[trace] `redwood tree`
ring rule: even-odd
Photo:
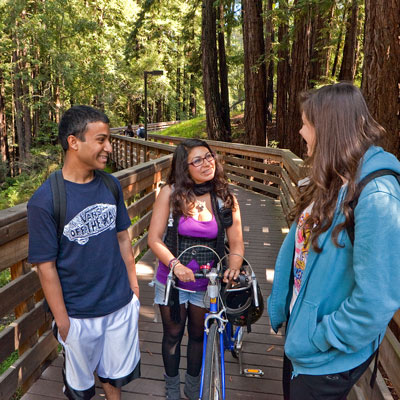
[[[299,133],[302,124],[298,101],[299,94],[309,88],[310,47],[311,41],[311,0],[307,1],[303,1],[301,7],[298,5],[299,1],[296,1],[296,7],[294,25],[294,35],[292,48],[290,82],[288,112],[288,122],[287,126],[288,144],[288,148],[298,156],[302,156],[305,149],[305,145]]]
[[[287,137],[286,132],[287,122],[288,93],[290,74],[289,58],[288,15],[287,1],[280,1],[279,6],[279,11],[281,15],[278,30],[278,43],[279,41],[277,56],[278,56],[277,71],[277,87],[276,110],[276,129],[278,142],[281,148],[287,148]]]
[[[224,1],[220,0],[219,9],[219,18],[218,41],[218,47],[219,69],[219,75],[220,79],[222,115],[225,126],[228,133],[228,137],[232,136],[231,135],[229,100],[228,77],[228,71],[226,59],[225,40],[224,29],[225,31],[224,5]]]
[[[399,115],[400,59],[400,46],[399,42],[400,32],[400,0],[365,0],[365,36],[362,90],[372,115],[387,131],[383,144],[385,148],[400,157],[400,141],[399,137],[400,129]]]
[[[358,48],[357,42],[358,24],[358,17],[359,13],[358,0],[352,0],[352,4],[348,7],[350,8],[346,25],[346,31],[345,42],[343,51],[343,55],[341,67],[339,75],[339,80],[353,81],[355,76],[357,62]]]
[[[216,11],[213,0],[203,0],[202,15],[202,59],[203,81],[203,88],[205,101],[207,130],[208,138],[215,140],[229,141],[230,137],[225,125],[223,118],[221,100],[219,89],[216,38]]]
[[[264,146],[266,145],[266,87],[265,50],[263,32],[262,7],[262,0],[242,0],[243,24],[244,62],[245,109],[245,114],[244,118],[246,139],[249,144]]]

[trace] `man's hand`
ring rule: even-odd
[[[69,318],[64,321],[60,323],[56,322],[58,329],[60,335],[63,341],[65,342],[67,338],[69,332],[70,326],[70,322]]]

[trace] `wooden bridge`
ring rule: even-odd
[[[13,322],[0,332],[0,363],[18,351],[18,358],[0,377],[0,400],[10,400],[15,392],[25,393],[22,400],[62,399],[61,357],[57,353],[58,344],[49,330],[50,320],[41,307],[43,296],[34,266],[27,263],[27,248],[26,203],[0,212],[0,271],[10,268],[12,281],[0,289],[0,318],[16,318]],[[163,366],[161,355],[161,342],[162,328],[157,308],[153,308],[153,290],[149,285],[154,275],[155,259],[151,252],[147,252],[147,230],[151,217],[152,207],[159,189],[160,182],[165,179],[171,162],[171,153],[180,138],[149,134],[149,141],[124,137],[116,130],[113,134],[113,150],[112,159],[119,171],[114,174],[120,180],[130,217],[140,217],[130,228],[135,256],[143,255],[137,265],[141,292],[141,307],[139,325],[142,356],[142,377],[123,388],[123,399],[133,399],[164,398]],[[246,254],[255,270],[265,299],[269,293],[273,277],[274,262],[281,243],[288,229],[286,216],[293,201],[295,183],[302,174],[302,161],[288,150],[284,150],[209,141],[212,148],[219,154],[241,207]],[[262,368],[265,374],[262,378],[248,378],[240,375],[237,361],[227,354],[227,399],[282,399],[281,378],[283,347],[283,337],[272,332],[266,311],[263,317],[254,325],[252,333],[244,337],[244,365]],[[369,369],[348,399],[396,399],[395,391],[400,394],[400,315],[398,312],[391,323],[381,348],[381,371],[373,391],[368,386]],[[183,349],[181,364],[182,382],[186,364],[185,349]],[[96,398],[105,398],[98,381]],[[187,342],[184,337],[183,347]]]

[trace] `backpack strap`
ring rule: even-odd
[[[365,176],[357,185],[354,196],[350,203],[350,206],[352,211],[350,216],[351,218],[350,224],[346,228],[349,237],[353,246],[354,244],[354,228],[355,223],[354,216],[354,211],[358,203],[359,198],[364,187],[372,180],[378,177],[388,175],[395,176],[400,186],[400,173],[397,172],[390,169],[381,169],[373,172]]]
[[[110,174],[109,174],[102,170],[95,170],[95,175],[99,176],[107,187],[110,190],[114,197],[118,207],[119,201],[119,192],[118,187],[115,181]]]
[[[66,196],[64,180],[62,174],[62,170],[57,170],[51,174],[49,178],[52,192],[53,200],[54,216],[57,226],[57,238],[59,242],[64,228],[66,212]]]

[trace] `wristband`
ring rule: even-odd
[[[169,269],[172,269],[173,270],[177,264],[181,263],[180,262],[177,258],[173,258],[169,261],[168,265]]]

